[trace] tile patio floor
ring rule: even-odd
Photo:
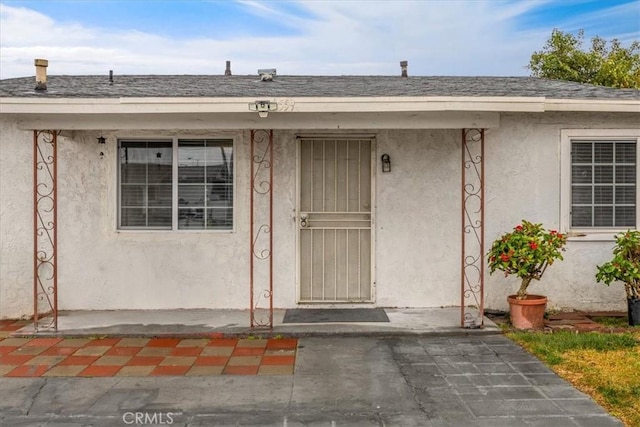
[[[24,322],[0,321],[0,377],[63,377],[162,376],[251,375],[290,375],[294,373],[298,339],[191,338],[187,339],[173,338],[15,338],[10,336],[11,332],[24,326]]]

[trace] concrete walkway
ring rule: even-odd
[[[428,427],[451,426],[541,426],[602,427],[622,425],[588,397],[560,378],[520,347],[501,335],[450,336],[424,336],[370,337],[312,337],[299,339],[295,371],[294,375],[256,376],[62,378],[2,378],[0,390],[0,425],[15,426],[49,425],[54,426],[115,426],[132,425],[137,417],[146,424],[184,426],[415,426]]]
[[[499,328],[487,318],[483,329],[460,328],[460,308],[438,309],[385,309],[391,322],[327,324],[283,324],[284,310],[274,311],[274,330],[261,331],[249,329],[249,312],[240,310],[98,311],[61,312],[58,332],[41,332],[37,336],[120,337],[190,337],[199,335],[211,337],[256,335],[298,337],[294,373],[289,375],[227,375],[81,378],[75,377],[0,378],[0,425],[113,426],[141,424],[191,426],[426,426],[541,426],[602,427],[623,425],[588,397],[559,377],[513,342],[501,335]],[[33,336],[33,325],[26,325],[9,334]]]
[[[274,310],[274,329],[270,330],[250,329],[249,310],[211,310],[207,309],[179,310],[129,310],[107,311],[60,311],[58,333],[41,331],[38,336],[97,336],[101,335],[118,336],[182,336],[219,333],[227,336],[260,335],[282,335],[292,337],[317,336],[332,336],[337,334],[341,336],[446,335],[491,334],[501,333],[499,327],[488,318],[484,317],[484,329],[467,329],[460,327],[460,307],[413,309],[385,309],[390,322],[333,323],[285,324],[283,321],[285,310]],[[33,335],[33,325],[25,325],[23,328],[13,333],[14,336]],[[469,309],[473,317],[477,317],[477,311]],[[268,313],[262,310],[259,314],[264,318]]]

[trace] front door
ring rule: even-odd
[[[299,247],[299,302],[373,302],[372,247],[372,154],[373,138],[300,138],[299,163],[299,213],[298,217]]]

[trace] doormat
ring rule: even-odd
[[[287,309],[282,323],[324,323],[347,322],[389,322],[389,318],[383,308],[357,308],[353,309]]]

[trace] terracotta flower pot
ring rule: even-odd
[[[527,295],[526,299],[522,300],[517,299],[515,295],[510,295],[507,299],[510,307],[511,324],[517,329],[541,329],[543,326],[543,321],[546,308],[547,297],[538,295]]]

